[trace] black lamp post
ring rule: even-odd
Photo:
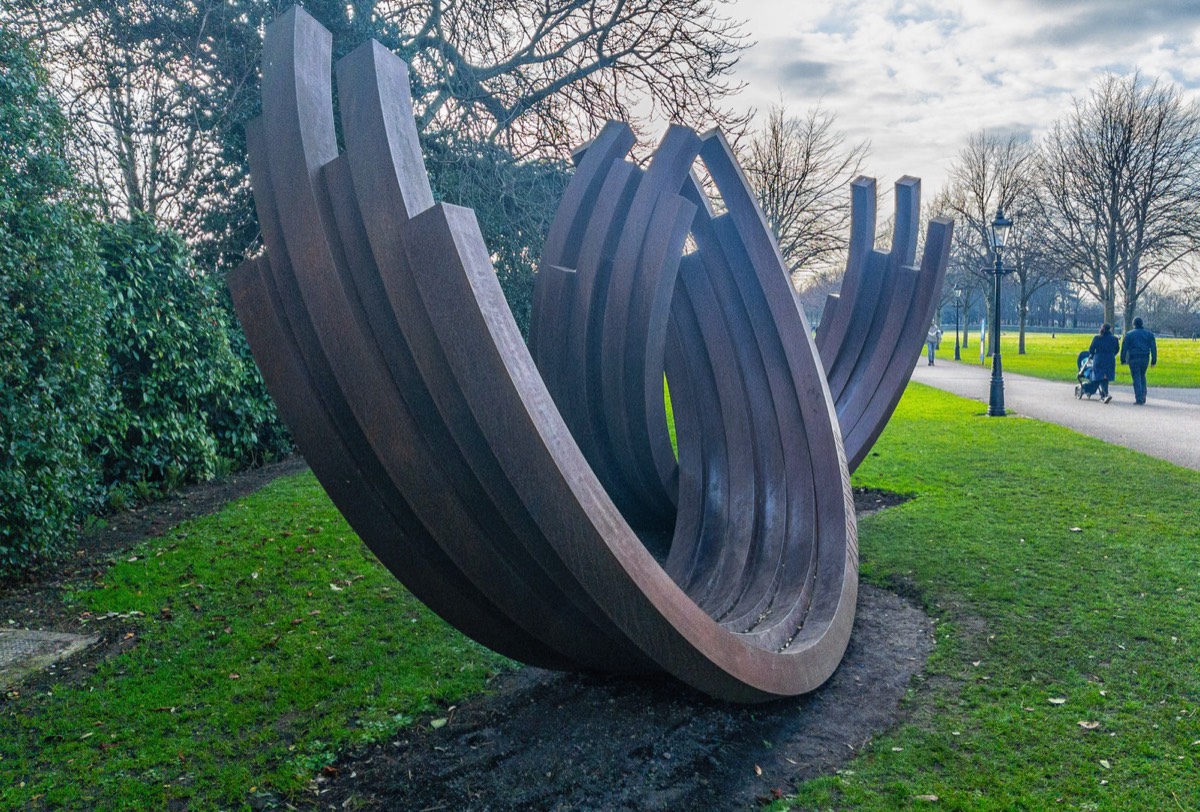
[[[1013,225],[1012,221],[1004,216],[1001,207],[990,227],[990,240],[995,259],[992,271],[994,275],[992,342],[992,368],[989,404],[987,414],[991,416],[1005,416],[1000,340],[1000,288],[1001,278],[1006,271],[1002,264],[1002,254],[1009,232]]]
[[[954,359],[957,361],[961,360],[959,334],[959,311],[961,304],[963,291],[960,285],[956,285],[954,289],[955,299],[955,330],[956,334],[955,339]]]

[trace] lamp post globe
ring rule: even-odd
[[[1001,206],[989,229],[990,247],[994,256],[993,318],[991,343],[992,347],[992,369],[990,387],[989,404],[987,414],[994,417],[1005,416],[1002,366],[1000,344],[1000,303],[1001,277],[1006,271],[1003,266],[1002,255],[1013,222],[1005,216]]]

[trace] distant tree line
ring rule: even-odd
[[[1106,75],[1038,140],[988,131],[973,134],[953,164],[948,185],[934,202],[932,208],[956,217],[955,241],[942,305],[953,308],[958,288],[960,308],[977,313],[990,309],[992,255],[987,238],[988,227],[1000,208],[1015,222],[1002,261],[1014,271],[1005,279],[1004,311],[998,317],[1018,326],[1020,352],[1024,352],[1024,333],[1031,314],[1045,327],[1107,323],[1129,330],[1136,315],[1143,315],[1152,329],[1186,335],[1195,333],[1200,315],[1200,287],[1195,264],[1200,246],[1200,105],[1185,100],[1179,89],[1134,73],[1124,76]]]

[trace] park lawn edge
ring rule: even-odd
[[[1093,337],[1089,334],[1066,333],[1026,332],[1026,354],[1020,354],[1017,333],[1006,331],[1001,333],[1001,355],[1004,371],[1050,380],[1073,382],[1077,379],[1076,360],[1079,352],[1087,350]],[[1200,340],[1158,337],[1159,362],[1147,374],[1149,388],[1200,388]],[[990,355],[980,363],[978,333],[969,336],[969,345],[960,348],[961,362],[990,364]],[[951,360],[954,356],[954,334],[950,332],[943,334],[936,356],[942,360]],[[1118,362],[1115,383],[1130,384],[1131,380],[1128,368]]]

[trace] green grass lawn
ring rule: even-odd
[[[1027,419],[983,419],[980,404],[914,385],[854,482],[913,495],[912,501],[861,521],[862,579],[911,595],[936,619],[937,649],[905,701],[906,722],[875,740],[840,774],[805,783],[790,803],[801,809],[1139,810],[1200,809],[1200,539],[1197,527],[1200,474]],[[131,613],[138,644],[88,676],[0,704],[0,809],[240,809],[267,798],[296,799],[325,764],[357,743],[385,741],[406,725],[435,723],[510,663],[464,639],[417,604],[356,540],[309,474],[279,481],[217,515],[194,521],[125,555],[100,584],[72,595],[79,612],[99,625],[107,612]]]
[[[1200,496],[1200,474],[1032,420],[981,418],[979,404],[913,384],[873,453],[854,476],[856,484],[913,494],[911,502],[866,518],[859,525],[863,580],[912,594],[936,620],[937,649],[905,702],[910,721],[875,741],[840,774],[806,783],[794,799],[775,806],[805,809],[1122,810],[1200,810]]]
[[[419,604],[360,543],[309,473],[276,482],[216,515],[190,522],[123,557],[98,586],[73,595],[78,611],[99,628],[106,613],[135,614],[137,647],[107,663],[88,679],[0,705],[0,809],[243,809],[257,797],[296,795],[347,746],[384,740],[415,720],[436,723],[450,705],[483,688],[489,676],[512,664],[464,638]]]
[[[1088,349],[1092,336],[1088,334],[1042,333],[1026,333],[1026,355],[1018,355],[1018,334],[1014,331],[1003,331],[1001,337],[1002,364],[1005,372],[1013,372],[1052,380],[1075,381],[1075,360],[1079,352]],[[1158,364],[1147,372],[1148,387],[1200,387],[1200,342],[1188,339],[1157,337]],[[937,353],[938,359],[953,359],[954,335],[951,331],[943,335],[941,346]],[[978,362],[979,354],[978,334],[973,332],[969,349],[961,351],[963,362]],[[1128,368],[1117,363],[1117,383],[1131,383]],[[990,357],[985,363],[990,364]]]

